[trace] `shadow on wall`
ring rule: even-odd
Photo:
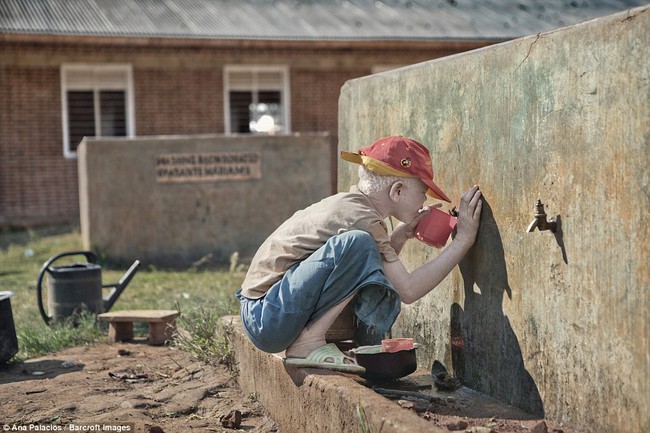
[[[519,343],[507,317],[503,314],[502,305],[504,291],[510,299],[512,295],[509,284],[501,236],[491,208],[484,197],[481,223],[476,247],[472,249],[459,265],[463,277],[465,305],[453,304],[451,308],[451,332],[452,358],[455,375],[468,387],[491,396],[539,416],[544,416],[544,408],[536,385],[525,367]]]

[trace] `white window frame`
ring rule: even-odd
[[[68,123],[68,117],[67,94],[68,90],[78,90],[93,91],[96,95],[101,90],[121,90],[125,91],[126,137],[135,137],[135,128],[133,78],[132,64],[61,64],[61,92],[63,139],[63,154],[66,159],[75,159],[77,156],[76,151],[71,150]],[[114,72],[123,73],[125,77],[125,84],[120,84],[106,82],[102,82],[101,78],[92,78],[89,83],[68,83],[68,75],[70,72],[80,72],[87,73],[91,75],[101,75],[102,72]],[[101,121],[95,121],[96,136],[100,138]],[[99,98],[95,97],[95,112],[101,116],[99,106]]]
[[[282,76],[281,102],[283,111],[284,121],[284,126],[283,130],[278,132],[283,133],[287,133],[291,132],[290,102],[291,100],[290,94],[289,71],[288,66],[248,65],[224,65],[223,82],[223,90],[225,131],[226,134],[233,134],[231,129],[230,96],[230,81],[229,74],[232,72],[251,72],[254,74],[260,72],[280,72]],[[250,89],[246,89],[254,92],[259,90],[256,86],[257,83],[253,83],[253,85]]]

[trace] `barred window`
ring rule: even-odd
[[[272,134],[276,132],[289,132],[289,107],[288,75],[286,67],[238,66],[226,66],[224,76],[224,94],[226,123],[226,133],[253,133]]]
[[[109,137],[134,136],[134,123],[130,115],[133,111],[131,100],[132,93],[131,76],[131,68],[127,65],[63,65],[62,70],[62,96],[64,156],[69,157],[75,157],[77,146],[84,137]]]

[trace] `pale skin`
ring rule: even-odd
[[[389,262],[383,261],[384,273],[399,294],[403,303],[410,304],[421,298],[434,289],[452,270],[461,260],[475,242],[480,220],[482,205],[481,192],[476,184],[461,196],[456,234],[452,241],[436,258],[409,272],[400,260]],[[396,182],[370,198],[376,208],[384,218],[393,217],[400,221],[391,234],[391,244],[398,254],[408,239],[413,238],[413,230],[420,220],[430,213],[430,207],[441,206],[424,206],[427,196],[428,187],[418,179],[405,178]],[[315,349],[326,344],[325,334],[337,317],[354,296],[350,296],[342,301],[318,319],[307,326],[293,343],[285,351],[286,357],[304,358]]]

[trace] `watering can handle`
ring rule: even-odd
[[[97,263],[96,255],[90,251],[73,251],[61,253],[52,257],[46,261],[39,272],[37,280],[37,299],[39,311],[46,324],[50,324],[52,317],[46,313],[43,305],[42,294],[42,283],[46,272],[50,272],[50,267],[53,262],[65,256],[80,255],[84,255],[89,262],[95,264]]]
[[[134,262],[117,284],[112,284],[102,285],[103,288],[113,288],[104,300],[103,298],[103,305],[104,311],[109,311],[112,307],[122,292],[126,287],[129,283],[137,271],[140,265],[140,260],[135,260]]]

